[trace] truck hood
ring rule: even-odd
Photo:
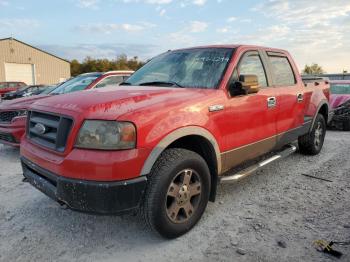
[[[145,108],[150,112],[155,107],[170,110],[171,106],[187,105],[191,105],[197,100],[204,100],[210,97],[214,90],[181,88],[159,87],[137,86],[121,86],[117,88],[111,87],[81,91],[57,96],[53,96],[44,100],[38,101],[31,106],[32,109],[41,110],[56,113],[70,115],[73,111],[75,115],[84,115],[88,118],[103,119],[117,119],[119,116]]]
[[[38,95],[34,96],[19,98],[12,100],[4,100],[4,101],[0,103],[0,110],[7,110],[28,109],[29,106],[33,103],[44,98],[46,98],[50,96],[48,95]]]
[[[349,101],[350,101],[350,95],[348,94],[332,94],[330,97],[330,105],[332,109],[336,108],[340,106]]]

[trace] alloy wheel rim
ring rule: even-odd
[[[323,135],[323,130],[322,125],[319,121],[317,127],[315,130],[315,135],[314,142],[316,147],[319,148],[321,144]]]
[[[201,196],[202,190],[202,183],[200,177],[196,171],[192,169],[185,169],[176,174],[169,186],[166,197],[166,212],[169,219],[174,223],[183,223],[189,220],[195,213],[198,208]]]

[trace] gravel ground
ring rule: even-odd
[[[335,258],[316,251],[312,245],[313,241],[317,239],[340,241],[350,240],[350,133],[329,131],[327,135],[324,149],[320,155],[313,157],[306,157],[297,153],[265,168],[254,175],[234,185],[220,185],[216,203],[210,203],[201,221],[191,232],[175,240],[165,240],[148,231],[138,216],[109,217],[88,215],[64,209],[28,184],[22,181],[18,149],[0,145],[0,261],[229,261],[331,261]],[[350,261],[350,246],[337,246],[338,250],[345,253],[340,261]],[[328,182],[302,176],[301,173],[327,178],[334,182]]]

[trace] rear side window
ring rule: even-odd
[[[273,72],[275,85],[280,86],[288,86],[295,85],[296,83],[295,76],[293,70],[287,57],[273,56],[269,56],[270,64],[271,62]]]

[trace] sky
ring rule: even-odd
[[[302,71],[305,64],[318,63],[329,73],[338,73],[344,70],[350,71],[350,0],[247,0],[243,1],[233,0],[49,0],[33,0],[29,1],[9,0],[0,0],[0,38],[12,37],[69,60],[75,59],[82,60],[86,57],[113,59],[122,54],[145,60],[170,49],[213,44],[247,44],[260,45],[285,49],[291,53]]]

